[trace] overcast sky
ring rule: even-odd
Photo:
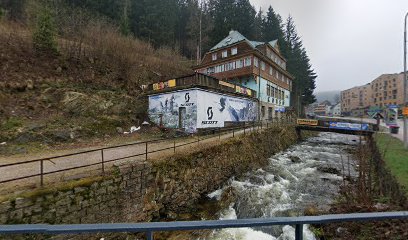
[[[384,73],[394,73],[403,71],[403,34],[404,16],[408,9],[408,0],[249,0],[257,9],[261,8],[265,13],[270,4],[284,20],[290,14],[293,18],[313,66],[318,76],[316,83],[317,87],[315,92],[331,90],[342,90],[367,83]]]

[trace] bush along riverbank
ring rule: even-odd
[[[380,151],[375,140],[370,138],[362,142],[356,150],[352,153],[359,175],[357,179],[353,179],[346,177],[337,201],[331,207],[329,214],[369,212],[397,211],[408,210],[408,205],[406,194],[406,189],[400,185],[396,178],[391,172],[384,159],[384,155]],[[408,221],[404,220],[387,220],[389,221],[339,223],[324,225],[314,225],[315,233],[320,239],[385,239],[408,239]]]
[[[297,136],[294,127],[274,127],[243,137],[231,139],[222,144],[213,146],[205,147],[191,153],[181,153],[165,159],[157,160],[152,162],[152,166],[155,179],[147,191],[145,200],[146,204],[145,209],[150,212],[151,219],[178,219],[186,213],[189,213],[203,194],[207,194],[217,189],[221,186],[230,178],[260,167],[268,163],[267,158],[274,154],[289,147],[297,141]]]

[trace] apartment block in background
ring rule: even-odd
[[[341,94],[342,114],[349,116],[361,116],[367,114],[367,110],[371,107],[376,107],[383,108],[391,105],[395,105],[399,106],[404,103],[403,90],[403,73],[399,73],[397,74],[384,74],[378,77],[371,82],[363,86],[353,87],[353,88],[342,91]]]
[[[402,72],[399,74],[384,74],[380,76],[371,82],[371,89],[372,93],[371,100],[371,106],[384,107],[388,105],[401,105],[404,103],[403,94],[403,81],[404,77]]]
[[[370,83],[365,85],[355,87],[345,90],[341,92],[341,106],[342,114],[346,116],[360,116],[365,115],[366,110],[370,107],[371,98],[372,92],[371,85]]]

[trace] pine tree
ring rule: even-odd
[[[285,41],[286,47],[285,52],[287,60],[287,69],[295,78],[293,82],[293,86],[292,90],[291,99],[292,105],[297,109],[303,109],[298,104],[302,106],[315,102],[315,97],[313,94],[315,87],[315,80],[317,76],[311,66],[309,57],[307,55],[306,51],[300,38],[297,33],[295,24],[291,16],[289,16],[286,22],[285,27]]]
[[[40,11],[38,16],[35,30],[33,34],[33,43],[34,47],[38,52],[49,53],[53,54],[57,53],[57,44],[55,39],[56,31],[54,23],[53,17],[50,11],[47,7],[43,7]]]
[[[26,0],[1,0],[0,3],[0,9],[4,9],[6,12],[7,10],[7,17],[12,20],[15,21],[23,21],[24,19],[24,11],[26,3]],[[5,13],[1,10],[0,10],[0,12]]]
[[[258,17],[260,21],[256,24],[256,19],[257,13],[254,7],[250,4],[249,0],[236,0],[235,7],[231,10],[234,12],[233,17],[231,23],[231,29],[237,30],[245,36],[251,39],[257,39],[257,35],[261,33],[257,30],[260,25],[262,17],[262,12],[260,12]]]
[[[251,38],[256,40],[261,41],[265,38],[263,36],[263,31],[262,27],[264,19],[262,10],[260,9],[258,13],[256,15],[253,22],[252,30],[252,34]]]
[[[265,41],[270,41],[278,39],[281,45],[283,43],[284,39],[284,33],[282,29],[282,20],[280,16],[281,15],[276,14],[272,7],[273,6],[269,6],[267,14],[266,12],[266,16],[263,20],[262,25],[262,40]]]
[[[139,17],[139,36],[148,41],[157,47],[164,45],[165,46],[174,46],[175,40],[175,35],[177,23],[177,9],[178,7],[177,0],[168,0],[164,1],[158,0],[144,0],[144,10],[143,14]]]
[[[123,35],[127,36],[129,35],[131,31],[130,30],[129,11],[130,7],[130,2],[129,0],[125,0],[124,2],[123,9],[123,13],[121,19],[120,26],[120,30]]]

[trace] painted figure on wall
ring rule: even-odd
[[[195,95],[188,92],[182,91],[184,92],[177,92],[171,93],[152,96],[149,97],[149,116],[151,121],[158,125],[161,123],[164,127],[169,128],[183,128],[187,132],[191,133],[196,131],[197,113],[197,107],[195,103],[187,103],[193,100],[190,100],[190,95],[194,96]],[[187,93],[189,96],[187,100],[185,96]],[[160,118],[162,120],[160,123]]]

